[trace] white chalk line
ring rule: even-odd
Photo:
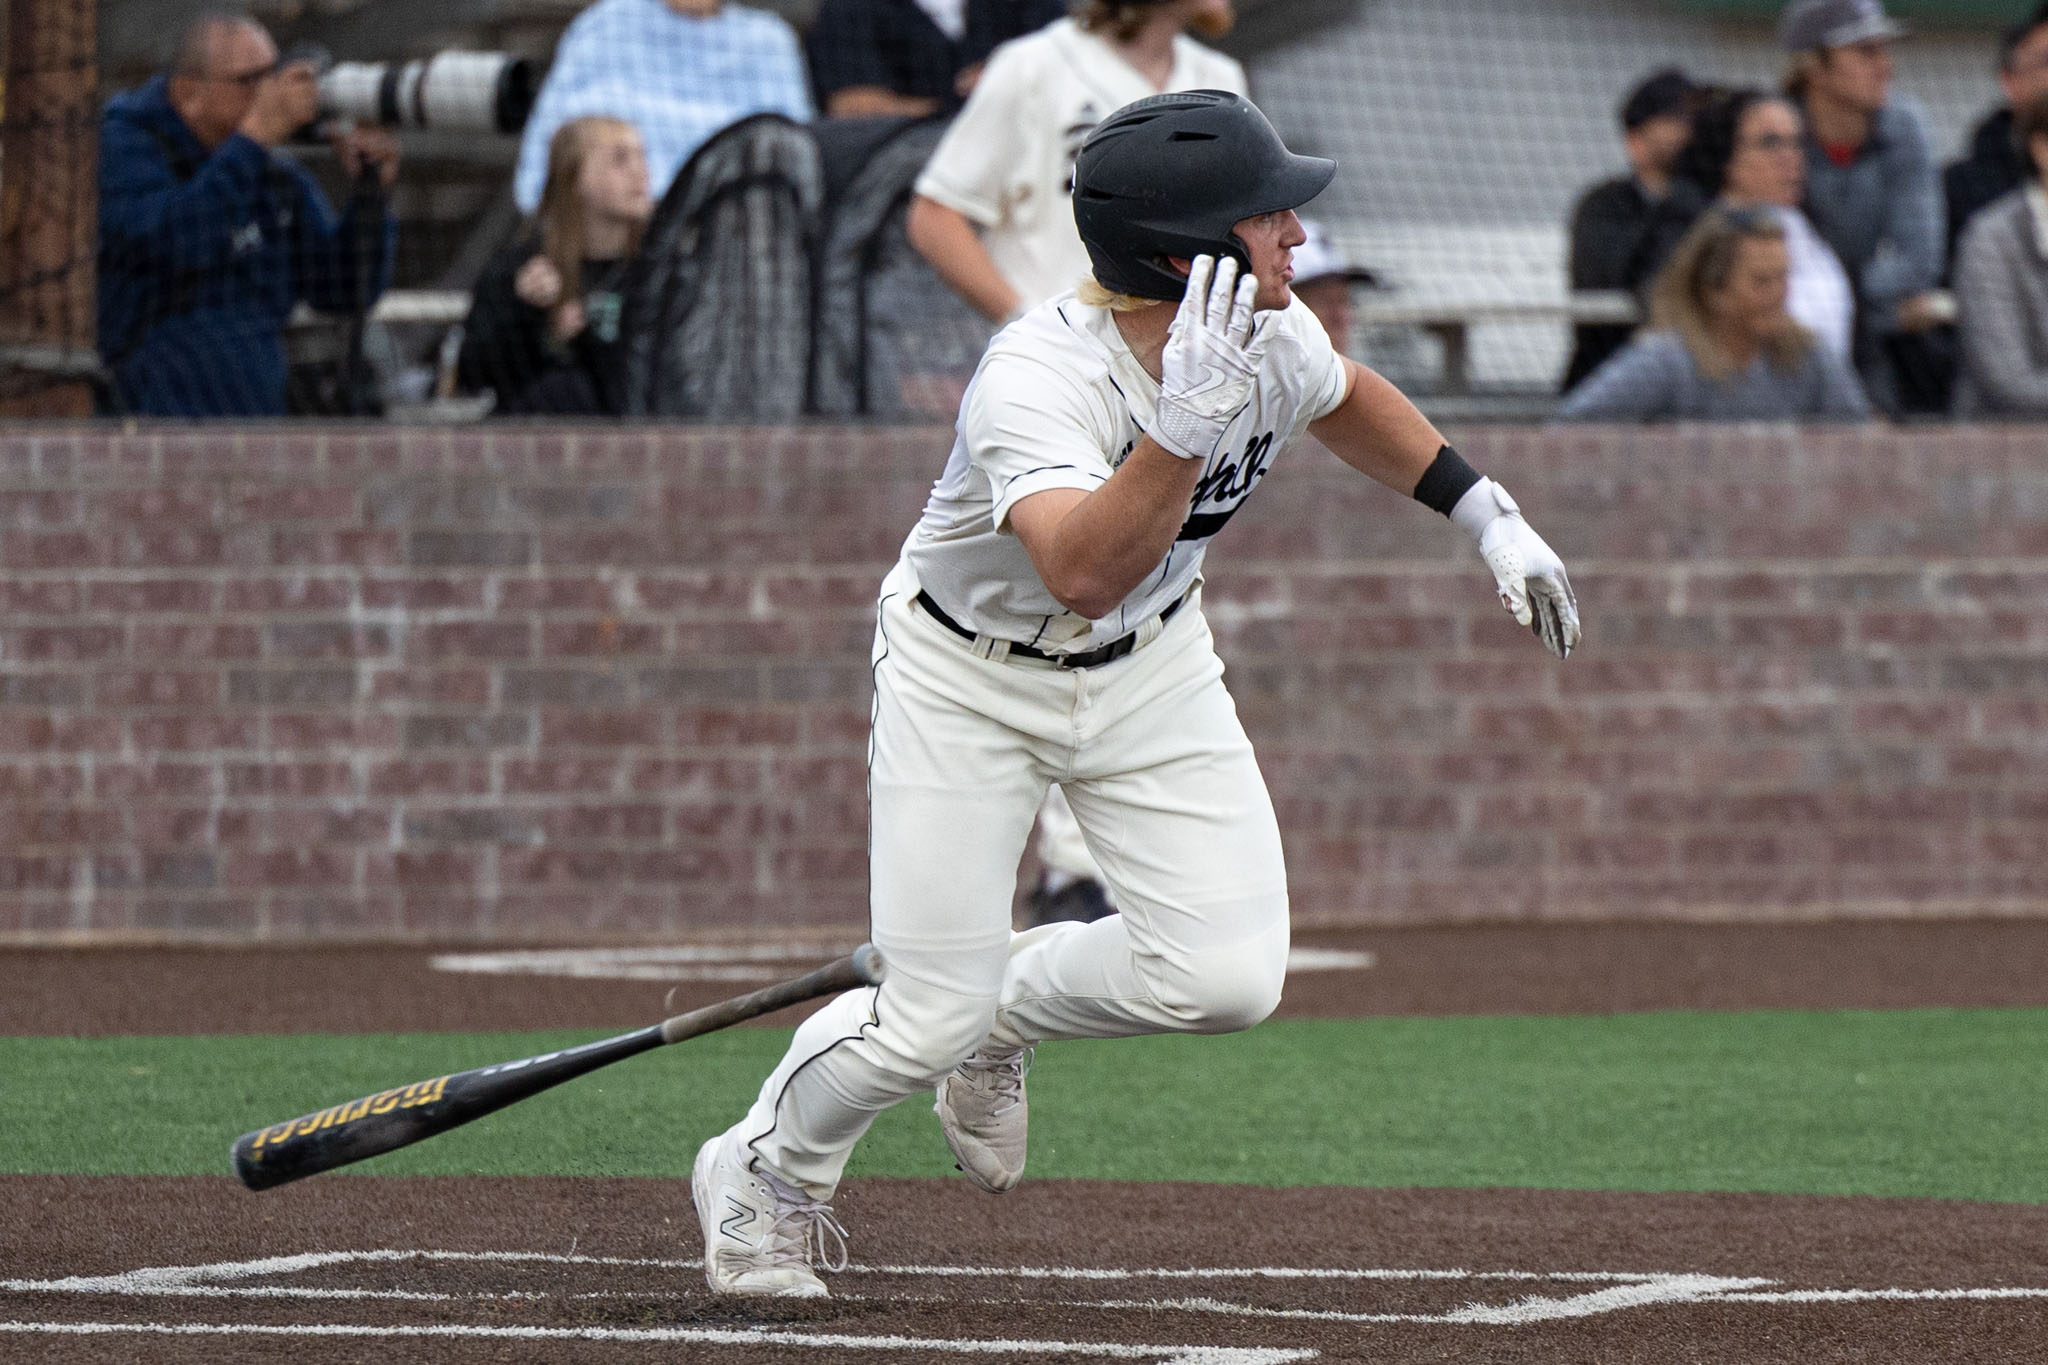
[[[294,1274],[338,1264],[431,1261],[567,1264],[701,1269],[701,1261],[680,1261],[637,1258],[570,1256],[538,1252],[381,1249],[316,1252],[187,1266],[149,1267],[103,1276],[74,1276],[51,1280],[0,1280],[0,1291],[28,1292],[32,1291],[104,1294],[152,1294],[262,1276]]]
[[[223,1282],[303,1272],[339,1264],[417,1261],[523,1263],[702,1270],[700,1258],[627,1258],[539,1252],[381,1249],[325,1251],[187,1266],[149,1267],[103,1276],[74,1276],[51,1280],[0,1280],[0,1291],[148,1294],[198,1287],[221,1287]],[[930,1265],[853,1263],[842,1274],[932,1278],[985,1278],[1103,1282],[1162,1280],[1461,1281],[1635,1283],[1665,1282],[1683,1277],[1668,1273],[1382,1268],[1231,1267],[1185,1268]]]
[[[1442,1313],[1398,1313],[1262,1307],[1206,1297],[1056,1301],[1063,1308],[1112,1312],[1167,1312],[1209,1314],[1256,1320],[1344,1323],[1519,1326],[1677,1303],[1845,1303],[1891,1301],[2048,1299],[2048,1286],[1939,1289],[1772,1289],[1772,1279],[1649,1272],[1541,1271],[1413,1268],[1251,1267],[1186,1268],[855,1264],[844,1274],[925,1279],[998,1279],[1089,1283],[1219,1281],[1424,1282],[1600,1284],[1606,1287],[1563,1297],[1530,1295],[1505,1304],[1470,1303]],[[316,1252],[187,1266],[147,1267],[111,1275],[0,1281],[0,1292],[92,1294],[162,1297],[449,1302],[462,1301],[632,1299],[670,1296],[657,1291],[560,1294],[536,1291],[477,1291],[466,1293],[236,1283],[351,1263],[440,1262],[602,1266],[684,1271],[701,1270],[701,1259],[594,1256],[540,1252],[382,1249]],[[1015,1299],[964,1300],[918,1295],[915,1300],[1014,1307]],[[840,1295],[842,1302],[910,1302],[901,1296]]]
[[[2048,1287],[1985,1287],[1946,1289],[1818,1289],[1763,1292],[1733,1292],[1724,1296],[1728,1301],[1766,1303],[1818,1303],[1839,1302],[2048,1299]]]
[[[1206,1298],[1154,1301],[1098,1302],[1086,1307],[1122,1310],[1175,1310],[1262,1319],[1369,1324],[1483,1325],[1514,1326],[1588,1316],[1662,1304],[1702,1301],[1729,1290],[1773,1283],[1764,1279],[1731,1279],[1707,1276],[1674,1276],[1656,1282],[1630,1285],[1562,1299],[1532,1296],[1507,1305],[1472,1304],[1439,1314],[1350,1312],[1335,1310],[1283,1309],[1233,1304]]]
[[[1534,1295],[1504,1307],[1471,1304],[1444,1314],[1325,1313],[1313,1310],[1266,1309],[1204,1297],[1151,1300],[1060,1301],[1063,1307],[1090,1311],[1203,1313],[1252,1319],[1340,1321],[1358,1323],[1483,1323],[1505,1325],[1615,1311],[1654,1303],[1684,1301],[1722,1289],[1761,1286],[1772,1282],[1633,1272],[1533,1271],[1411,1268],[1247,1267],[1178,1268],[884,1265],[850,1265],[846,1274],[923,1279],[993,1279],[1088,1283],[1258,1280],[1334,1282],[1600,1283],[1611,1287],[1561,1299]],[[45,1281],[0,1280],[0,1290],[199,1298],[338,1299],[352,1296],[437,1302],[511,1297],[482,1292],[462,1296],[424,1291],[356,1290],[234,1283],[252,1278],[297,1273],[341,1264],[417,1261],[522,1263],[697,1270],[701,1260],[600,1257],[553,1253],[384,1249],[369,1251],[329,1251],[178,1267],[151,1267],[109,1276],[77,1276]],[[841,1295],[842,1301],[887,1303],[889,1298]],[[578,1299],[625,1296],[609,1290],[606,1294],[561,1296]],[[986,1306],[1004,1306],[1009,1300],[988,1300]]]
[[[434,970],[453,973],[538,976],[656,982],[749,980],[775,977],[790,964],[851,951],[855,945],[800,945],[763,943],[736,945],[691,945],[639,948],[534,949],[434,955],[429,961]],[[1377,961],[1371,952],[1296,947],[1289,950],[1288,971],[1293,973],[1371,969]]]
[[[1151,1361],[1163,1365],[1282,1365],[1319,1358],[1319,1351],[1302,1348],[1233,1348],[1028,1340],[947,1339],[706,1328],[562,1328],[452,1324],[407,1325],[309,1324],[303,1325],[65,1322],[0,1321],[0,1332],[75,1335],[149,1334],[187,1336],[339,1337],[582,1341],[632,1344],[781,1345],[842,1350],[913,1351],[961,1355],[1057,1355]]]

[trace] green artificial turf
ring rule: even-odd
[[[1031,1175],[1144,1181],[1802,1192],[2048,1202],[2048,1010],[1926,1010],[1270,1022],[1245,1035],[1049,1045],[1032,1073]],[[226,1149],[237,1133],[372,1091],[598,1036],[553,1034],[164,1037],[100,1039],[0,1038],[0,1171],[23,1173],[226,1173]],[[739,1028],[619,1063],[443,1136],[349,1169],[368,1174],[684,1175],[699,1141],[739,1116],[789,1037],[785,1031]],[[936,1176],[952,1174],[928,1099],[913,1098],[883,1116],[856,1154],[850,1176]]]

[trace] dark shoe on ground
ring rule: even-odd
[[[1067,883],[1057,891],[1049,892],[1043,879],[1032,892],[1027,907],[1028,921],[1027,928],[1055,922],[1093,922],[1116,912],[1103,885],[1093,879],[1079,879]]]

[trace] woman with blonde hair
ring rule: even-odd
[[[1574,421],[1631,420],[1862,420],[1870,414],[1867,400],[1844,359],[1816,341],[1787,311],[1789,255],[1783,221],[1767,209],[1710,209],[1682,240],[1656,283],[1649,327],[1572,392],[1558,410],[1560,419]]]
[[[618,410],[610,385],[619,368],[621,284],[652,211],[647,166],[639,133],[630,122],[594,115],[566,122],[550,141],[547,178],[538,210],[525,232],[486,267],[475,288],[457,370],[464,388],[496,393],[498,414],[606,414]]]

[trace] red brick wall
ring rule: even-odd
[[[708,924],[858,922],[864,914],[863,756],[871,595],[945,455],[943,431],[799,430],[22,430],[0,437],[0,934],[69,929],[228,930],[274,935],[655,933]],[[1478,430],[1458,434],[1473,462],[1498,473],[1572,566],[1588,625],[1584,649],[1562,668],[1498,611],[1477,558],[1444,523],[1305,448],[1291,454],[1215,547],[1208,609],[1281,813],[1301,920],[2031,911],[2048,880],[2048,435],[2037,429],[1834,432],[1725,428],[1657,432]]]

